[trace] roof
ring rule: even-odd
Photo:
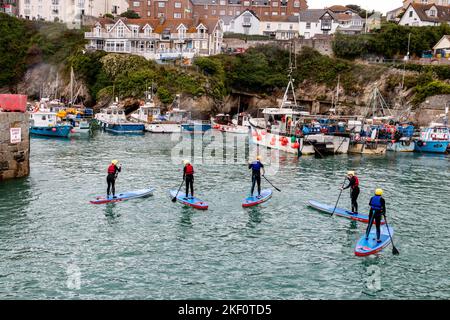
[[[450,35],[444,35],[436,44],[433,48],[433,50],[440,49],[439,44],[445,39],[447,39],[450,43]]]
[[[421,21],[435,22],[439,22],[450,21],[450,7],[448,6],[442,6],[431,4],[422,4],[412,3],[408,6],[408,10],[411,6],[413,8],[419,17]],[[437,8],[437,13],[436,17],[431,17],[425,12],[432,8],[433,7]]]
[[[162,20],[158,19],[130,19],[121,17],[115,21],[110,19],[106,20],[98,19],[102,26],[110,24],[116,24],[120,20],[127,25],[138,25],[141,31],[146,25],[150,25],[152,28],[154,33],[161,33],[166,30],[171,31],[169,32],[173,33],[177,32],[177,28],[182,24],[186,27],[188,33],[192,33],[197,32],[197,27],[202,24],[210,31],[214,30],[219,21],[219,18],[204,18],[198,19],[198,22],[196,24],[194,19],[166,19]]]
[[[330,10],[336,13],[338,12],[342,12],[349,11],[356,12],[350,8],[347,7],[342,5],[334,5],[332,6],[331,6],[327,8],[326,9]]]
[[[263,22],[298,22],[298,16],[263,16],[265,17],[261,17],[260,21]]]
[[[328,12],[333,18],[334,19],[336,19],[336,15],[331,11],[326,9],[306,9],[308,10],[301,11],[299,16],[300,21],[305,22],[318,22],[323,15]]]

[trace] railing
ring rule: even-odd
[[[174,40],[189,40],[193,39],[200,40],[208,38],[208,34],[202,34],[194,33],[186,34],[181,36],[178,34],[172,34],[169,36],[162,36],[161,34],[155,33],[144,34],[142,33],[135,34],[131,33],[126,33],[119,36],[115,32],[110,33],[106,32],[85,32],[84,37],[87,39],[103,39],[101,38],[110,39],[151,39]]]
[[[119,37],[116,33],[100,32],[85,32],[85,38],[89,39],[90,38],[97,38],[118,39],[160,39],[160,34],[154,33],[145,34],[141,33],[135,34],[130,33],[126,33],[120,36]]]

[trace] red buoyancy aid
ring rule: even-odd
[[[355,182],[355,183],[352,188],[360,187],[359,186],[359,180],[357,176],[354,176]]]
[[[116,171],[116,166],[113,164],[111,164],[108,168],[108,174],[114,174]]]
[[[186,175],[192,175],[194,174],[194,170],[192,165],[191,164],[187,164],[185,167],[186,171],[185,172]]]

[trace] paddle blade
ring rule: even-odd
[[[396,247],[393,246],[393,247],[392,251],[393,255],[399,255],[399,252]]]

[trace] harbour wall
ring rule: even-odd
[[[29,117],[28,113],[16,112],[0,112],[0,181],[10,179],[28,176],[30,171],[29,159],[30,151],[29,122]]]

